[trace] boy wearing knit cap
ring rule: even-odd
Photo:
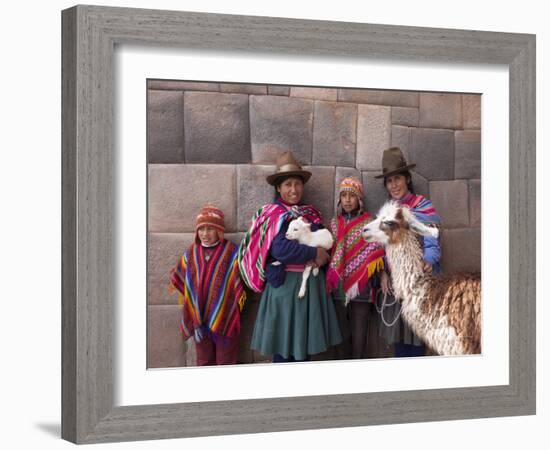
[[[171,273],[171,286],[179,292],[179,300],[183,308],[180,330],[185,340],[193,336],[196,342],[197,366],[211,365],[237,364],[240,329],[240,315],[246,299],[239,273],[237,262],[238,247],[224,238],[224,212],[212,205],[205,205],[199,212],[196,219],[194,243],[189,247]]]
[[[335,243],[332,250],[331,261],[327,274],[327,287],[333,294],[339,315],[341,329],[349,345],[349,340],[351,336],[351,357],[355,359],[366,358],[367,319],[370,307],[369,303],[373,303],[375,290],[380,283],[379,277],[388,277],[384,271],[384,249],[378,244],[366,242],[362,237],[361,230],[374,218],[364,210],[362,181],[354,177],[348,177],[343,179],[339,187],[339,198],[336,217],[331,220],[330,227]],[[343,358],[350,358],[350,353],[344,346],[340,349],[344,352]],[[387,286],[387,278],[383,282]]]

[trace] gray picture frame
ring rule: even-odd
[[[76,6],[62,12],[62,418],[62,438],[77,443],[89,443],[358,426],[397,423],[535,414],[535,183],[535,35],[365,24],[88,6]],[[510,173],[509,384],[496,386],[226,401],[114,407],[113,358],[115,275],[113,214],[117,206],[113,165],[116,158],[113,127],[114,78],[113,55],[116,44],[144,44],[156,46],[282,54],[426,61],[503,64],[509,68],[510,102]]]

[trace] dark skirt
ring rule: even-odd
[[[251,344],[251,348],[260,352],[264,355],[278,354],[285,358],[292,357],[296,360],[305,360],[308,356],[324,352],[330,347],[343,342],[332,297],[326,293],[324,271],[320,270],[317,277],[310,275],[305,296],[299,300],[298,293],[302,278],[302,272],[286,272],[285,281],[281,286],[274,288],[268,283],[263,291],[255,324]]]

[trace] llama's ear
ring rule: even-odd
[[[437,238],[439,234],[439,230],[435,227],[430,227],[417,220],[413,215],[413,219],[409,221],[409,223],[411,230],[420,235],[427,237],[432,237]]]
[[[408,208],[399,207],[395,215],[395,219],[400,225],[401,226],[406,229],[409,228],[410,214],[410,210],[409,212]]]

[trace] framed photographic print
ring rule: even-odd
[[[63,438],[80,443],[200,436],[526,414],[535,413],[535,329],[534,256],[535,175],[534,88],[534,36],[528,35],[83,6],[63,11]],[[248,299],[240,314],[241,333],[236,357],[222,367],[198,367],[196,344],[205,342],[193,334],[184,343],[178,333],[183,316],[176,293],[168,294],[173,269],[192,243],[209,246],[199,235],[203,206],[214,206],[224,213],[212,246],[226,238],[238,248],[258,208],[278,196],[291,202],[275,181],[282,172],[305,177],[303,200],[318,208],[326,226],[342,201],[342,180],[353,176],[360,184],[347,190],[362,191],[365,209],[374,214],[392,193],[387,180],[396,171],[382,161],[384,150],[398,148],[410,173],[414,193],[430,199],[441,218],[442,272],[483,269],[481,348],[464,357],[393,358],[395,349],[378,338],[375,328],[377,302],[364,304],[370,310],[367,347],[355,358],[330,344],[311,352],[307,362],[273,365],[271,353],[251,344],[263,295],[246,287]],[[276,159],[290,149],[292,170]],[[498,223],[500,235],[491,231],[491,222]]]

